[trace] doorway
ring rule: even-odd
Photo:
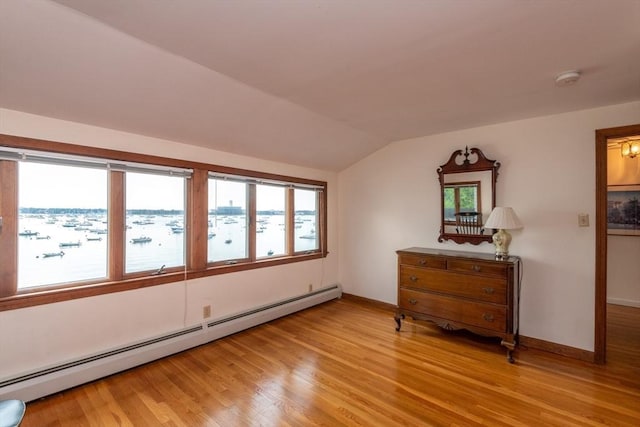
[[[596,268],[595,287],[595,324],[594,347],[594,361],[599,364],[606,364],[607,326],[607,196],[608,176],[607,172],[608,152],[608,141],[613,139],[640,135],[640,124],[627,126],[596,130],[596,255],[595,264]]]

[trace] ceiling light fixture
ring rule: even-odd
[[[575,84],[579,79],[582,74],[578,71],[567,71],[562,73],[557,76],[555,81],[556,85],[561,87],[568,86]]]
[[[640,154],[640,139],[628,139],[620,144],[622,157],[628,157],[633,159]]]

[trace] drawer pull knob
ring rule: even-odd
[[[415,276],[410,276],[409,279],[413,282],[415,282],[419,279]]]
[[[418,301],[415,299],[409,299],[409,303],[412,305],[416,305]]]
[[[481,271],[481,267],[478,265],[474,265],[472,268],[473,271],[475,272],[479,272]]]
[[[494,316],[492,314],[488,313],[483,313],[483,316],[482,316],[485,321],[492,322],[494,321]]]
[[[494,288],[488,287],[484,287],[483,290],[486,294],[493,294],[494,292]]]
[[[423,266],[427,264],[427,263],[426,259],[420,259],[419,264]]]

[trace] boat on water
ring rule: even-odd
[[[65,242],[59,243],[59,247],[61,248],[68,247],[79,247],[81,246],[81,242],[79,241],[75,242]]]
[[[216,233],[214,232],[210,232],[212,233],[208,233],[208,239],[210,239],[216,236]]]
[[[60,257],[64,256],[65,253],[62,251],[58,251],[60,252],[53,252],[43,253],[42,257],[44,258],[55,257],[60,256]]]
[[[139,225],[153,225],[154,223],[154,221],[148,220],[137,220],[132,222],[134,223],[132,224]]]
[[[101,241],[102,239],[102,237],[90,237],[88,236],[86,237],[87,241]]]
[[[232,239],[229,238],[225,240],[225,244],[229,244],[232,243]]]
[[[268,256],[272,256],[274,253],[274,251],[273,250],[269,250],[267,253]]]
[[[39,235],[39,232],[37,232],[29,230],[25,230],[23,231],[18,233],[19,236],[35,236]]]
[[[178,226],[173,226],[175,227],[171,227],[173,233],[179,234],[184,232],[184,227]]]
[[[315,234],[315,229],[311,229],[309,233],[310,234],[307,234],[299,236],[299,238],[304,239],[316,239],[317,236]]]
[[[70,221],[63,224],[62,225],[63,227],[70,228],[74,228],[78,226],[79,226],[79,224],[78,222]]]
[[[40,235],[36,236],[36,240],[49,240],[50,238],[50,236],[49,235],[45,236],[38,236]]]
[[[152,241],[152,238],[146,236],[142,236],[140,237],[131,239],[131,241],[130,242],[135,244],[136,243],[147,243]]]

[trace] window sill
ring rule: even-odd
[[[137,289],[188,280],[216,275],[243,271],[317,259],[325,257],[328,253],[317,252],[310,254],[304,254],[259,260],[251,262],[240,262],[232,264],[209,267],[203,270],[169,272],[161,274],[150,275],[118,281],[91,283],[69,287],[57,286],[50,286],[19,291],[16,295],[0,298],[0,312],[65,301]]]

